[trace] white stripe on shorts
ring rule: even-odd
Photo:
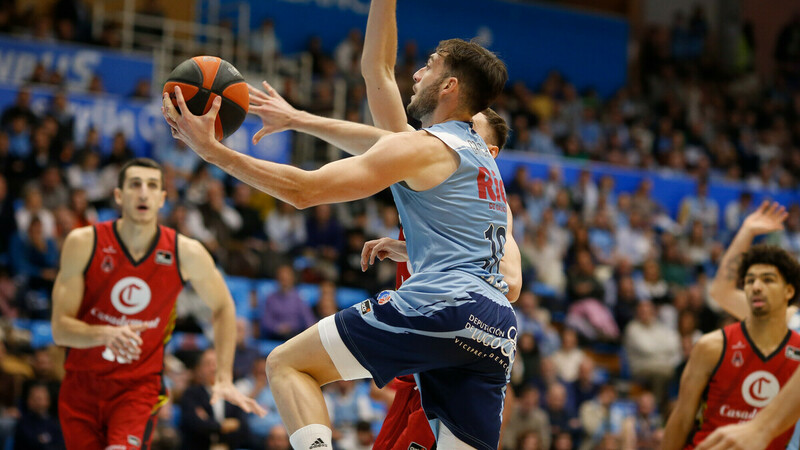
[[[322,319],[318,322],[318,328],[321,340],[324,347],[330,357],[343,380],[352,380],[368,378],[373,378],[368,370],[364,368],[352,354],[340,337],[335,321],[335,316],[331,315]]]

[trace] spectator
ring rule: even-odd
[[[643,264],[642,269],[643,276],[636,284],[637,296],[641,299],[649,300],[658,305],[662,304],[668,301],[670,292],[668,284],[662,277],[660,267],[657,261],[653,259],[649,259]]]
[[[206,190],[206,200],[197,207],[189,212],[187,219],[187,224],[192,236],[199,240],[217,257],[223,259],[223,264],[228,261],[229,247],[232,237],[242,227],[242,218],[236,210],[226,204],[223,184],[217,180],[209,180]]]
[[[68,184],[71,189],[81,189],[85,191],[89,202],[93,205],[98,207],[105,206],[110,196],[113,189],[116,185],[116,178],[109,176],[110,172],[102,170],[100,166],[100,155],[96,152],[91,151],[80,154],[79,159],[79,163],[71,166],[67,169],[67,180]]]
[[[559,378],[565,383],[569,384],[574,382],[578,379],[579,368],[587,355],[578,347],[578,335],[576,331],[565,326],[561,334],[561,348],[556,351],[552,356],[553,361],[557,369]]]
[[[591,257],[591,253],[587,250],[579,250],[576,255],[576,263],[571,269],[568,276],[567,289],[567,294],[570,301],[576,301],[591,298],[601,300],[604,298],[604,293],[603,286],[596,277],[594,264]]]
[[[312,250],[312,252],[319,255],[323,260],[330,261],[335,261],[338,257],[339,253],[344,249],[345,239],[344,229],[338,220],[334,215],[330,205],[325,204],[314,207],[311,216],[306,221],[306,234],[308,237],[306,244],[307,248]]]
[[[277,207],[268,215],[265,225],[266,233],[269,239],[270,247],[275,252],[286,254],[292,254],[296,250],[305,245],[307,241],[307,234],[302,213],[296,209],[290,204],[283,202],[277,200]]]
[[[249,373],[255,360],[261,359],[258,350],[249,343],[253,338],[252,332],[248,320],[242,317],[237,317],[236,322],[236,345],[233,369],[233,376],[235,381],[245,376]]]
[[[21,115],[15,115],[10,120],[10,124],[8,128],[9,144],[9,155],[19,161],[24,161],[31,155],[32,151],[31,127],[26,121],[25,117]]]
[[[160,163],[167,169],[174,171],[176,187],[179,191],[184,191],[187,187],[194,173],[203,161],[180,140],[170,138],[166,143],[159,146],[155,154]]]
[[[16,211],[15,217],[17,228],[21,230],[27,230],[34,217],[37,217],[41,221],[42,231],[45,238],[53,238],[55,235],[55,219],[52,212],[44,208],[43,204],[42,191],[36,186],[32,185],[25,188],[24,193],[24,203],[22,207]]]
[[[547,412],[551,428],[551,431],[554,437],[566,432],[574,440],[578,438],[580,427],[580,421],[576,416],[574,412],[567,409],[567,391],[563,384],[557,382],[550,385],[546,393],[545,406],[545,411]]]
[[[263,20],[259,29],[251,32],[250,37],[250,59],[251,63],[255,63],[259,69],[263,68],[265,62],[269,63],[279,56],[281,43],[275,32],[274,25],[274,20],[267,18]]]
[[[266,357],[259,357],[254,359],[246,377],[239,379],[236,383],[237,389],[244,394],[256,400],[260,406],[266,410],[266,414],[263,418],[253,414],[247,415],[248,426],[251,433],[251,444],[253,448],[260,449],[264,442],[269,440],[273,433],[280,435],[275,429],[276,426],[283,427],[274,397],[269,387],[269,383],[266,373]]]
[[[35,384],[29,390],[26,401],[26,410],[17,425],[14,440],[14,449],[25,450],[58,450],[66,448],[58,419],[50,415],[51,398],[48,388],[45,384]]]
[[[372,450],[375,436],[372,430],[372,427],[370,423],[364,420],[356,422],[355,433],[342,440],[341,444],[341,448],[352,450]]]
[[[714,234],[717,229],[717,223],[719,215],[719,207],[715,199],[709,197],[708,188],[708,182],[705,178],[698,181],[696,195],[686,197],[681,201],[680,210],[678,216],[678,222],[684,229],[688,229],[691,224],[696,221],[700,223],[710,234]]]
[[[319,285],[320,294],[316,305],[314,306],[313,311],[317,319],[321,319],[334,314],[339,311],[336,296],[336,286],[332,281],[324,280]]]
[[[738,200],[729,202],[729,203],[725,208],[724,214],[725,230],[731,236],[739,229],[743,222],[745,217],[755,210],[756,205],[753,205],[752,198],[752,193],[745,191],[740,194]]]
[[[584,438],[582,443],[580,449],[591,449],[596,448],[606,435],[613,432],[612,427],[611,406],[616,400],[617,395],[614,386],[610,384],[605,384],[599,388],[599,391],[594,398],[581,404],[580,405],[579,415],[584,434]]]
[[[680,362],[681,354],[680,340],[676,331],[657,323],[655,309],[651,301],[643,300],[638,304],[636,318],[626,326],[624,336],[624,347],[630,366],[633,377],[651,387],[654,393],[658,399],[663,399],[666,392],[666,387],[673,373],[675,366]]]
[[[69,196],[68,206],[75,219],[75,228],[92,225],[98,221],[97,211],[88,202],[86,191],[82,189],[74,189],[70,191]]]
[[[654,256],[656,249],[653,245],[654,237],[654,231],[646,226],[645,220],[638,211],[631,211],[628,220],[628,225],[618,226],[615,240],[617,243],[617,257],[623,257],[628,260],[635,266],[639,266],[648,258]],[[620,196],[621,201],[624,196]]]
[[[316,322],[310,308],[300,297],[295,287],[295,273],[290,265],[282,265],[278,268],[276,277],[279,284],[279,290],[269,295],[264,303],[260,318],[261,332],[261,338],[285,340],[291,338]]]
[[[567,386],[570,408],[577,411],[583,403],[589,401],[597,395],[601,385],[595,379],[595,362],[590,356],[585,355],[582,359],[578,368],[576,380]]]
[[[222,400],[212,405],[210,399],[211,388],[214,382],[216,370],[216,355],[214,349],[208,349],[200,355],[194,369],[194,382],[183,394],[181,401],[181,429],[184,448],[210,448],[212,444],[224,444],[230,449],[238,448],[246,444],[249,440],[249,432],[247,418],[244,412],[236,406]]]
[[[6,128],[10,126],[14,118],[19,117],[23,117],[23,123],[27,125],[26,128],[30,129],[38,123],[38,117],[32,110],[30,105],[32,96],[30,87],[24,86],[18,90],[16,99],[13,105],[5,109],[0,116],[0,126]]]
[[[382,419],[378,411],[373,408],[369,395],[369,389],[364,389],[351,380],[342,380],[326,385],[323,393],[334,433],[333,439],[341,445],[348,442],[354,442],[357,431],[356,425],[362,421],[369,422]]]
[[[533,432],[537,437],[539,443],[543,449],[549,448],[551,434],[549,420],[547,413],[540,406],[540,395],[538,389],[532,386],[527,385],[522,387],[518,395],[518,400],[514,409],[506,420],[504,425],[503,440],[503,448],[514,448],[517,441],[525,432]]]
[[[59,256],[55,240],[44,235],[42,222],[36,215],[30,222],[25,232],[20,231],[13,236],[10,243],[11,265],[12,271],[26,289],[32,289],[50,292],[57,272]],[[46,306],[43,310],[49,310]]]
[[[68,203],[69,195],[68,191],[62,181],[60,172],[57,166],[53,165],[48,165],[41,174],[38,180],[34,180],[29,184],[38,188],[42,195],[42,203],[44,208],[51,211],[56,210],[59,206],[63,206]]]

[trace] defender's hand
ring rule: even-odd
[[[784,222],[788,216],[788,214],[785,207],[776,202],[763,201],[757,210],[748,215],[743,223],[742,228],[748,230],[755,236],[765,234],[784,229]]]
[[[362,271],[366,271],[369,265],[373,264],[376,257],[381,261],[387,258],[396,262],[403,262],[408,261],[408,257],[406,243],[397,239],[387,238],[382,238],[377,240],[367,241],[362,249],[361,262]]]
[[[248,84],[248,88],[250,95],[250,107],[249,112],[257,115],[262,121],[262,127],[253,137],[253,143],[256,144],[266,135],[283,131],[291,128],[291,123],[294,116],[299,112],[293,107],[281,96],[264,80],[262,83],[266,92],[260,90],[253,86]]]

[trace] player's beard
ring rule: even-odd
[[[423,121],[423,118],[431,115],[438,105],[438,92],[440,84],[444,77],[440,77],[439,79],[432,83],[417,94],[407,107],[407,114],[417,120]]]

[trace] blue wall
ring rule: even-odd
[[[539,157],[530,153],[508,151],[504,150],[496,160],[505,184],[509,185],[518,166],[525,166],[531,178],[547,178],[548,171],[553,166],[561,167],[564,183],[569,186],[576,182],[580,173],[588,169],[596,182],[604,175],[613,175],[615,182],[615,192],[634,192],[643,179],[650,179],[653,184],[652,195],[666,210],[672,217],[676,217],[682,198],[696,193],[696,180],[690,176],[666,174],[659,172],[627,169],[606,164],[572,161],[563,159]],[[780,191],[772,192],[747,189],[743,183],[716,183],[712,180],[708,194],[717,201],[722,215],[725,207],[730,201],[738,199],[740,194],[746,190],[753,193],[754,204],[758,204],[764,199],[773,199],[787,206],[800,202],[800,191]]]
[[[602,95],[610,95],[626,82],[628,24],[623,20],[538,5],[511,3],[499,0],[405,0],[398,2],[398,29],[400,46],[410,38],[417,41],[423,61],[441,39],[479,37],[482,43],[501,57],[507,63],[511,80],[523,80],[536,87],[551,69],[560,69],[580,90],[594,85]],[[332,51],[352,27],[365,30],[370,0],[251,0],[252,30],[257,29],[264,18],[273,18],[284,53],[294,53],[306,48],[310,36],[319,34],[327,51]],[[242,0],[222,0],[223,5],[232,5]]]

